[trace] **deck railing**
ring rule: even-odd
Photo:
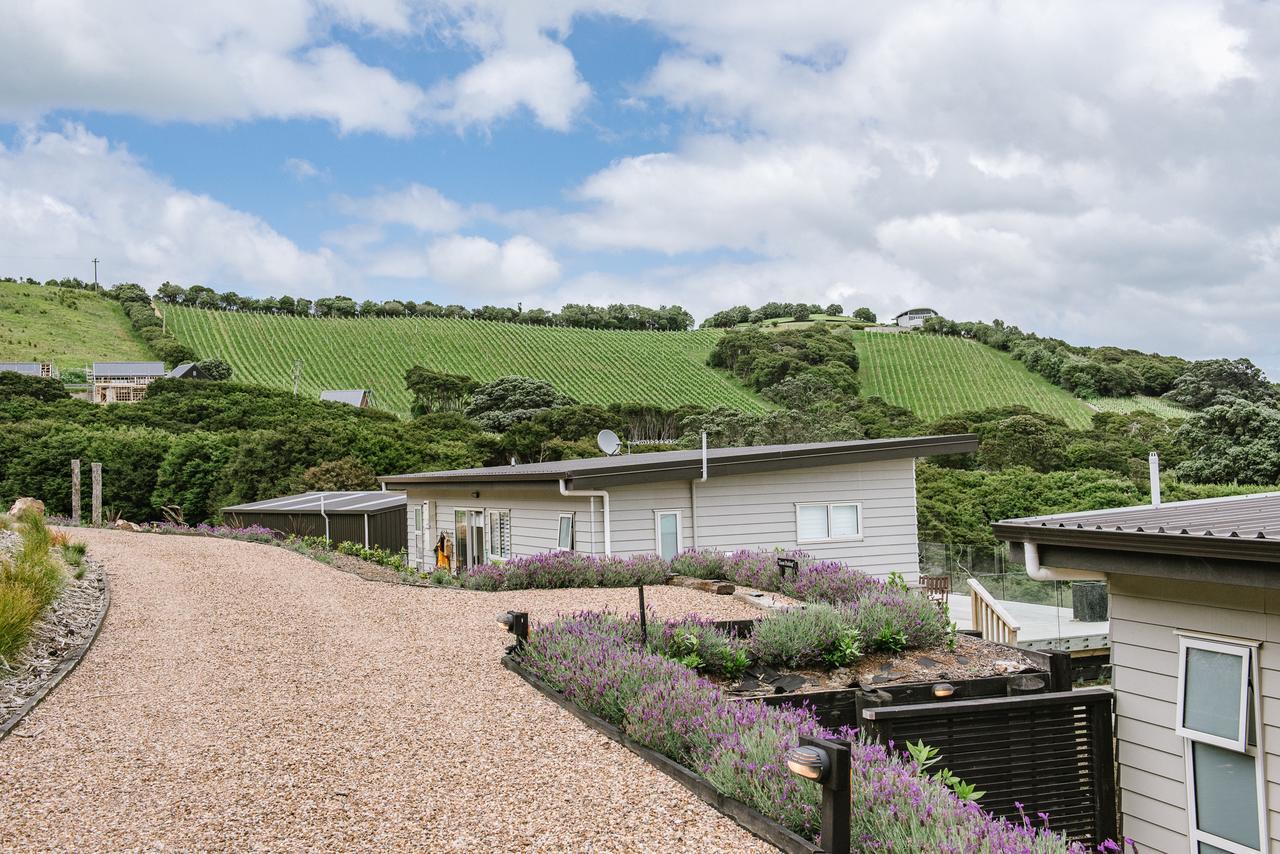
[[[974,629],[980,631],[983,639],[1016,646],[1020,625],[986,589],[977,579],[968,579],[967,583],[970,589],[972,608],[972,624]]]

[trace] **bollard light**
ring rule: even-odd
[[[516,636],[516,642],[507,652],[519,651],[528,639],[529,629],[528,616],[527,612],[508,611],[497,615],[497,621],[507,627],[507,631]]]
[[[822,851],[832,854],[849,854],[851,846],[851,753],[848,741],[836,741],[801,735],[799,746],[787,751],[784,757],[784,764],[791,773],[819,784],[822,788],[821,821],[819,843]]]
[[[955,686],[947,682],[942,682],[932,685],[932,693],[935,698],[941,699],[951,697],[955,692]]]
[[[830,767],[830,760],[826,751],[814,746],[803,746],[789,749],[785,755],[785,763],[788,770],[799,777],[817,782],[823,782],[829,773]]]

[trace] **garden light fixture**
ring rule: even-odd
[[[803,778],[822,783],[830,773],[830,761],[825,750],[810,746],[800,746],[787,751],[785,755],[786,768],[792,773]]]
[[[497,621],[501,624],[506,626],[508,632],[516,636],[516,642],[512,649],[517,650],[521,649],[528,638],[528,612],[509,611],[498,614]]]
[[[787,751],[784,757],[784,764],[790,772],[802,778],[819,783],[822,787],[821,825],[819,841],[822,850],[831,854],[850,854],[851,806],[851,755],[848,743],[801,735],[799,746]]]
[[[932,685],[932,693],[935,698],[941,699],[951,697],[955,692],[955,686],[947,682],[942,682]]]

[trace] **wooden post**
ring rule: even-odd
[[[91,465],[91,522],[95,527],[102,525],[102,464],[94,461]]]
[[[73,526],[79,526],[81,523],[81,482],[80,459],[71,460],[71,522]]]

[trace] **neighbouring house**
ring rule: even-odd
[[[234,527],[263,526],[285,534],[324,537],[335,543],[356,542],[368,548],[379,547],[397,554],[406,548],[406,499],[404,493],[392,491],[332,491],[298,494],[221,508],[224,522]]]
[[[55,365],[50,362],[0,362],[0,372],[13,372],[28,376],[48,378],[58,378],[60,374]]]
[[[326,390],[321,392],[319,400],[342,403],[362,408],[366,408],[372,405],[372,391],[363,389],[354,389],[352,390]]]
[[[192,379],[203,380],[208,378],[204,372],[197,363],[191,362],[178,364],[164,376],[165,378],[174,379]]]
[[[1123,831],[1144,852],[1263,852],[1280,850],[1280,492],[1002,521],[992,526],[997,536],[1024,551],[1028,575],[1043,580],[1106,580],[1109,584],[1111,648],[1116,703],[1120,801]]]
[[[90,401],[101,404],[120,402],[135,402],[143,398],[150,383],[166,375],[163,362],[94,362],[87,378],[90,389]]]
[[[685,549],[801,549],[817,558],[842,560],[875,576],[898,572],[913,579],[918,573],[915,458],[976,451],[978,439],[970,434],[716,449],[671,451],[381,477],[385,487],[405,491],[408,501],[408,548],[410,564],[426,568],[433,564],[433,546],[442,534],[451,542],[456,567],[557,550],[573,550],[596,556],[654,553],[669,559]]]
[[[921,327],[927,319],[938,316],[937,312],[928,308],[915,308],[899,313],[894,319],[897,326],[902,327]]]

